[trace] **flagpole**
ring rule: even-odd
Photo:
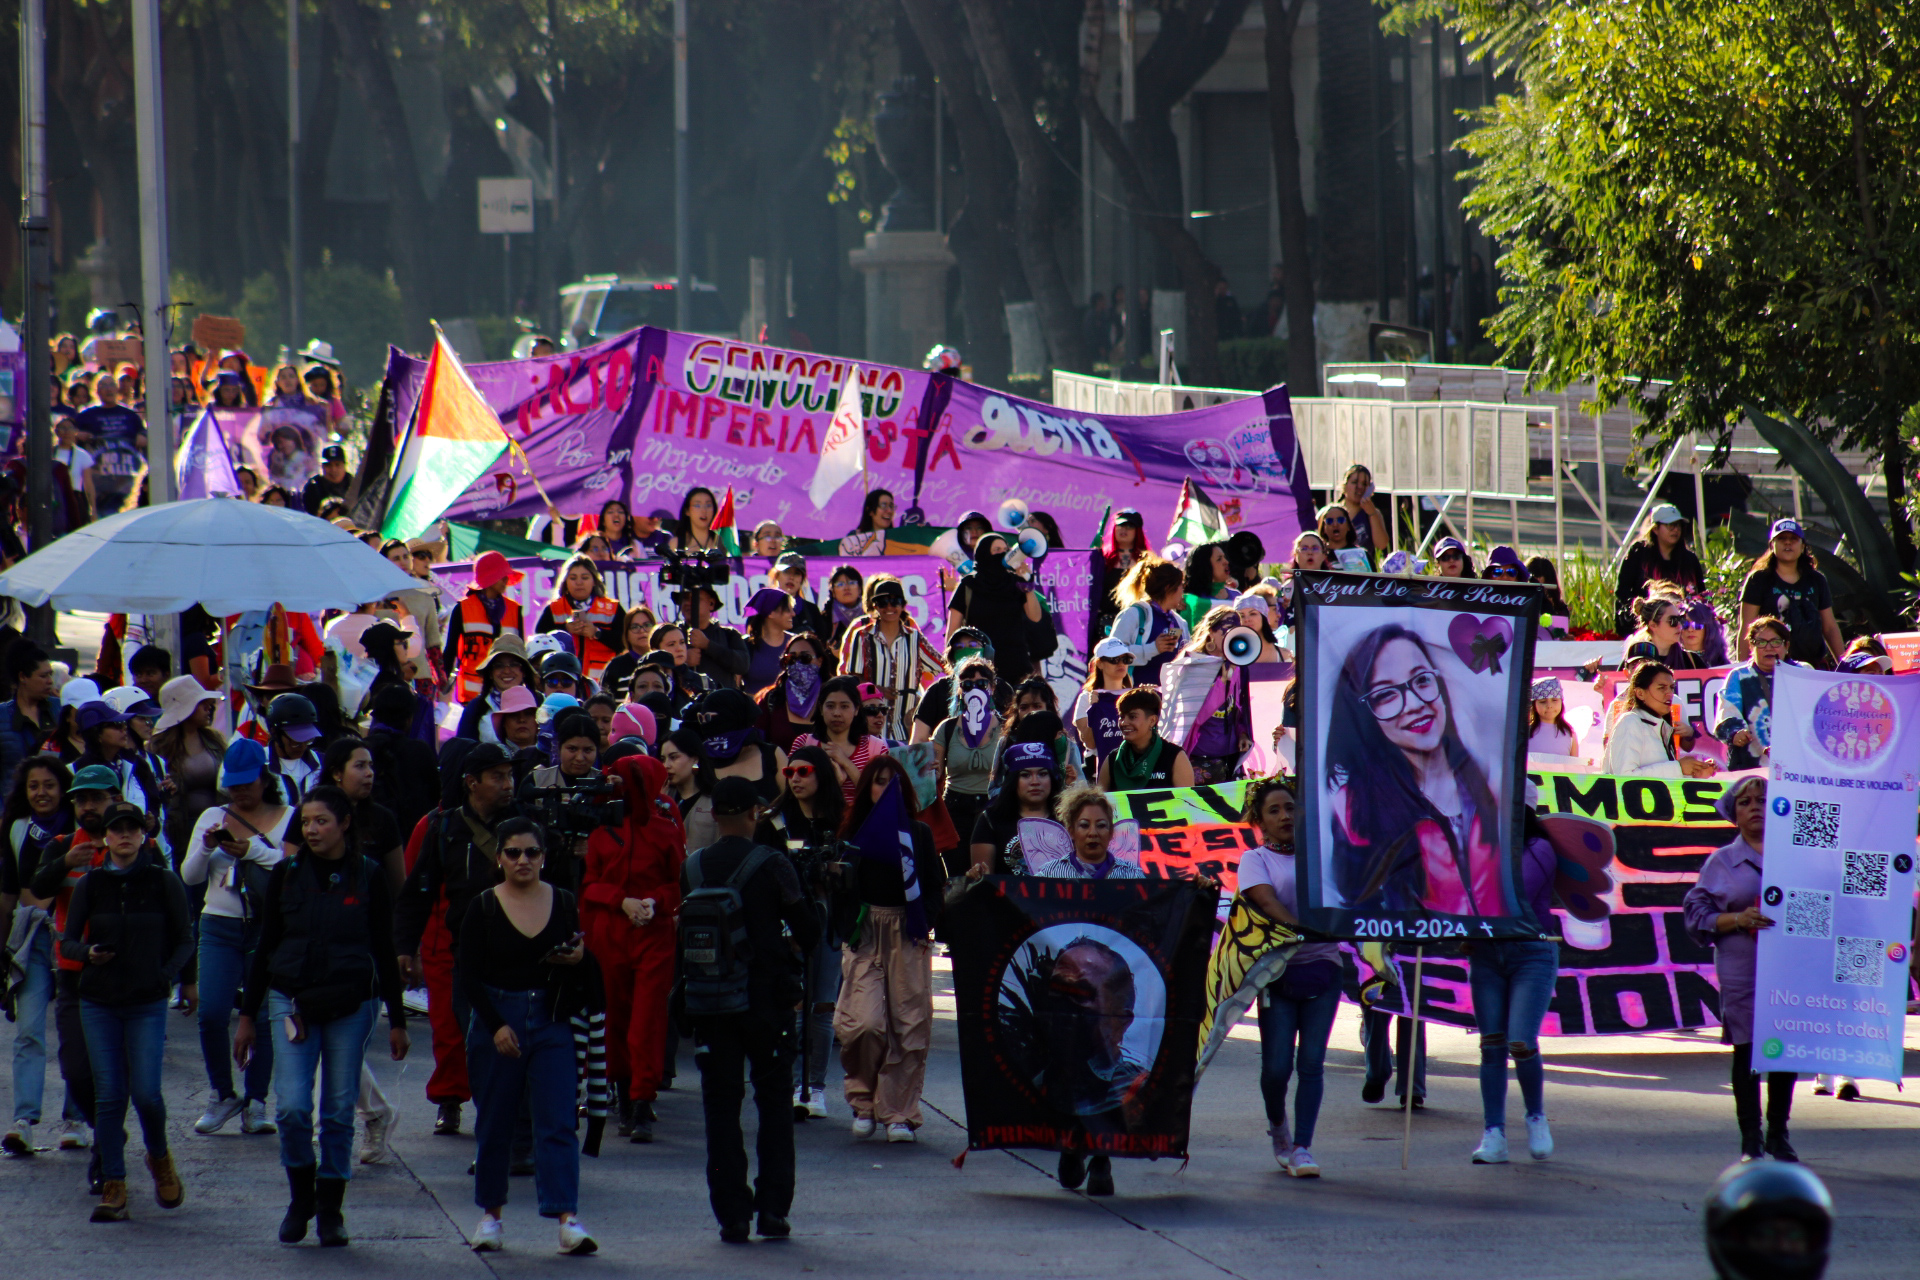
[[[1419,1005],[1423,978],[1424,946],[1418,946],[1416,952],[1413,987],[1407,1004],[1412,1024],[1406,1058],[1400,1065],[1402,1087],[1405,1091],[1404,1106],[1402,1169],[1407,1170],[1409,1165],[1412,1111],[1422,1033]],[[1390,1044],[1389,1053],[1394,1049]]]

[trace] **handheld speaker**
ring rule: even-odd
[[[997,517],[1001,528],[1011,531],[1018,531],[1024,525],[1030,514],[1028,505],[1022,500],[1016,498],[1003,501],[997,509]]]

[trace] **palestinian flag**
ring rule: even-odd
[[[711,527],[712,532],[718,537],[725,554],[737,557],[743,553],[738,535],[734,489],[729,485],[722,499]]]
[[[1167,537],[1168,542],[1181,542],[1190,549],[1206,542],[1224,540],[1228,535],[1228,522],[1224,514],[1199,485],[1190,478],[1184,480],[1175,515]]]
[[[430,357],[412,426],[401,448],[391,477],[390,500],[380,532],[387,538],[416,538],[437,520],[455,500],[497,463],[510,444],[497,416],[479,394],[443,333],[436,327],[435,347]]]

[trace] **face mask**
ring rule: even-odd
[[[962,700],[962,723],[963,737],[969,749],[977,749],[984,743],[992,723],[991,696],[983,686],[967,689]]]
[[[821,684],[819,668],[809,663],[805,664],[796,662],[786,670],[786,702],[789,716],[795,720],[810,721],[813,717],[819,700]]]
[[[753,729],[748,727],[703,738],[703,753],[710,759],[724,761],[733,759],[739,755]]]

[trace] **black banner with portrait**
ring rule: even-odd
[[[1186,1157],[1199,1024],[1206,1012],[1205,985],[1216,897],[1191,882],[1150,879],[1073,880],[989,875],[943,915],[942,935],[951,947],[969,1149],[1032,1148],[1132,1157]]]
[[[1298,768],[1305,835],[1300,866],[1301,919],[1314,932],[1345,939],[1393,939],[1421,943],[1473,938],[1539,938],[1542,931],[1523,898],[1520,880],[1527,702],[1541,589],[1530,584],[1441,577],[1402,577],[1302,571],[1295,574],[1301,723]]]

